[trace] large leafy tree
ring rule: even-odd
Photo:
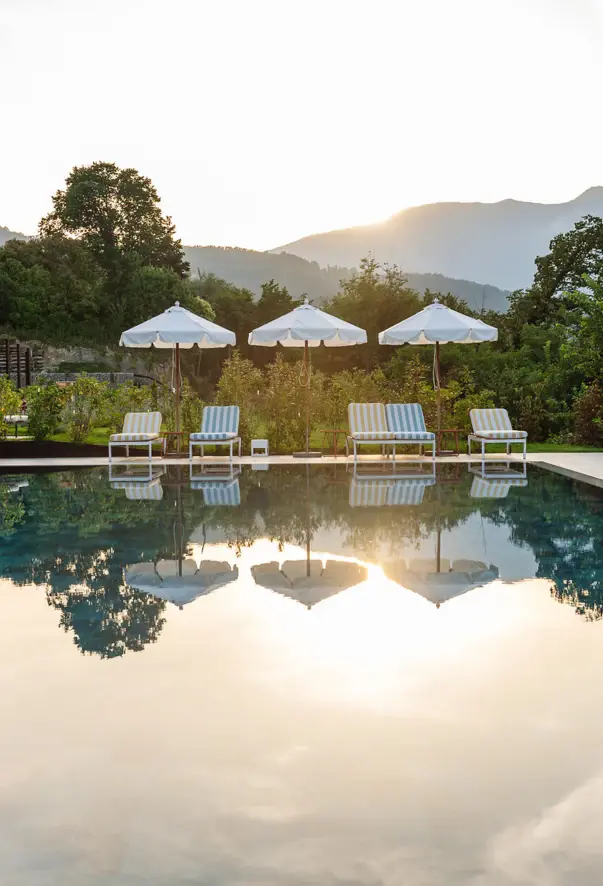
[[[40,221],[40,233],[44,236],[61,234],[77,238],[84,243],[111,279],[122,272],[124,257],[135,258],[138,264],[172,269],[182,279],[188,274],[189,266],[185,260],[180,241],[175,238],[175,229],[170,218],[162,215],[158,194],[150,179],[141,175],[134,169],[121,169],[115,163],[96,162],[88,166],[75,167],[67,178],[65,189],[57,191],[53,198],[53,211]]]

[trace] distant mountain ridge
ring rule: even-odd
[[[338,230],[306,237],[270,251],[292,253],[322,266],[329,265],[356,266],[361,258],[371,252],[377,260],[397,264],[406,271],[421,273],[436,273],[453,278],[485,282],[505,290],[524,288],[531,284],[535,271],[534,258],[548,252],[549,242],[557,234],[570,230],[576,221],[588,214],[603,216],[603,187],[593,187],[567,203],[544,204],[507,200],[496,203],[435,203],[406,209],[379,224]]]
[[[191,273],[194,277],[198,272],[214,274],[241,288],[247,288],[257,296],[261,293],[261,285],[272,278],[282,286],[286,286],[295,298],[306,294],[319,304],[335,295],[340,288],[340,280],[349,278],[353,272],[349,267],[324,267],[293,254],[262,252],[233,247],[197,246],[183,246],[185,254],[191,266]],[[508,293],[498,288],[430,273],[422,274],[408,273],[409,286],[422,293],[427,289],[437,292],[450,292],[462,299],[474,310],[488,309],[506,311]],[[0,226],[0,245],[10,239],[30,239],[25,235]]]

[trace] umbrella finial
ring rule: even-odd
[[[180,302],[177,300],[175,303],[176,308],[177,307],[180,307]]]
[[[303,301],[304,306],[309,305],[309,299],[307,295],[304,298],[304,303]]]

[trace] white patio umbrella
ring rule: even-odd
[[[309,414],[310,404],[310,367],[309,348],[318,347],[321,343],[328,347],[340,347],[366,343],[367,339],[366,331],[347,322],[339,319],[311,305],[306,297],[304,304],[299,306],[292,311],[252,331],[248,339],[250,345],[274,347],[280,344],[285,347],[304,347],[303,373],[300,382],[306,389],[306,452],[299,455],[314,454],[309,452],[310,418]]]
[[[237,567],[232,568],[227,562],[203,561],[198,565],[191,557],[180,560],[161,560],[156,563],[139,563],[128,566],[125,572],[125,580],[126,584],[150,595],[162,598],[180,607],[233,581],[239,576]]]
[[[385,345],[398,345],[405,344],[418,345],[435,344],[434,363],[434,383],[437,401],[437,431],[441,431],[440,353],[440,344],[451,342],[460,343],[475,343],[498,340],[498,330],[478,319],[467,316],[451,309],[435,300],[433,303],[416,314],[387,329],[379,334],[379,343]]]
[[[195,345],[202,349],[219,348],[236,344],[236,334],[189,311],[176,302],[174,306],[169,308],[161,314],[146,321],[122,333],[119,345],[134,348],[175,348],[175,377],[176,399],[175,421],[176,431],[180,431],[180,391],[181,385],[180,362],[180,348],[190,349]]]
[[[256,584],[289,597],[310,609],[314,605],[340,592],[356,585],[366,580],[368,573],[366,567],[356,563],[345,561],[327,560],[325,567],[319,559],[285,561],[281,567],[274,561],[252,566],[251,571]]]

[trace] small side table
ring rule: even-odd
[[[462,429],[456,428],[444,428],[437,432],[436,433],[436,447],[438,455],[459,455],[459,436],[462,432]],[[453,437],[454,441],[454,450],[442,450],[442,441],[445,436]]]
[[[251,456],[260,455],[269,456],[269,441],[266,439],[253,439],[251,442]]]
[[[164,441],[163,446],[163,458],[173,458],[182,457],[188,454],[181,448],[187,446],[187,433],[184,431],[166,431],[161,433]]]
[[[347,431],[343,429],[324,429],[323,432],[323,449],[325,444],[326,439],[328,443],[328,436],[332,434],[332,441],[333,457],[337,457],[338,447],[338,441],[339,435],[343,435],[344,439],[344,443],[347,435]]]

